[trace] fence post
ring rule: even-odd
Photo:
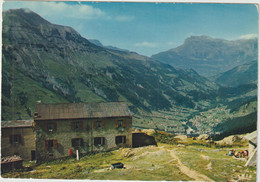
[[[79,152],[80,151],[76,150],[76,159],[79,160]]]

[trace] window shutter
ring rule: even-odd
[[[53,147],[56,148],[57,148],[58,145],[57,140],[53,140]]]
[[[101,140],[101,145],[105,145],[105,137],[102,137]]]
[[[45,148],[47,151],[48,147],[48,140],[45,140]]]
[[[125,119],[123,122],[123,127],[126,128],[127,126],[127,121]]]
[[[123,136],[123,143],[126,143],[126,136]]]
[[[120,121],[116,120],[116,124],[115,127],[118,128],[119,126],[119,122]]]
[[[97,145],[97,138],[94,138],[94,145]]]
[[[105,128],[105,121],[102,121],[102,128]]]
[[[74,130],[74,122],[71,122],[71,129]]]
[[[86,129],[86,131],[89,131],[91,128],[89,124],[87,124]]]
[[[71,144],[73,148],[74,146],[74,139],[71,139]]]
[[[57,129],[57,123],[53,123],[53,126],[55,128],[53,128],[55,132]]]
[[[97,127],[97,123],[98,122],[94,121],[94,126],[95,130]]]
[[[13,144],[13,136],[11,134],[9,137],[10,144]]]
[[[81,121],[80,124],[80,130],[83,130],[83,121]]]

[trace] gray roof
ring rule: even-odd
[[[123,102],[101,102],[99,103],[75,103],[53,104],[42,104],[40,103],[36,105],[36,107],[35,112],[39,115],[34,119],[37,120],[45,120],[66,119],[74,119],[93,118],[97,118],[118,117],[130,117],[131,115],[130,111],[127,105],[127,103]]]
[[[28,127],[33,127],[33,120],[16,120],[12,121],[1,121],[1,127],[4,128],[13,128]]]
[[[244,138],[250,141],[256,145],[257,145],[257,130],[245,136]]]

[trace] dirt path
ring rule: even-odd
[[[174,152],[174,150],[169,150],[170,153],[172,157],[176,159],[178,162],[179,166],[178,166],[182,173],[183,173],[189,177],[195,180],[196,181],[208,181],[212,182],[215,181],[211,179],[204,175],[199,173],[196,171],[191,169],[184,165],[181,161],[176,155]]]

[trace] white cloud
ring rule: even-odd
[[[104,11],[98,8],[88,5],[79,3],[77,4],[69,4],[62,2],[49,2],[43,1],[39,2],[35,1],[29,1],[17,2],[9,1],[11,2],[6,2],[2,5],[4,10],[11,9],[24,8],[28,8],[33,11],[44,17],[56,17],[68,18],[87,19],[100,19],[109,20],[122,21],[120,22],[127,21],[132,21],[134,18],[134,16],[117,15],[113,16],[109,15]]]
[[[135,43],[134,46],[137,47],[143,47],[154,48],[158,46],[158,44],[151,42],[141,42],[139,43]]]
[[[253,39],[258,37],[258,35],[256,34],[245,34],[247,35],[243,35],[238,38],[240,39]]]
[[[28,8],[33,11],[41,15],[42,16],[49,16],[47,17],[54,16],[61,16],[65,18],[73,18],[96,19],[106,15],[106,13],[98,8],[95,8],[91,6],[87,5],[76,4],[73,5],[67,4],[63,2],[39,2],[33,1],[35,2],[7,2],[3,4],[4,11],[5,10],[9,9],[24,8]]]

